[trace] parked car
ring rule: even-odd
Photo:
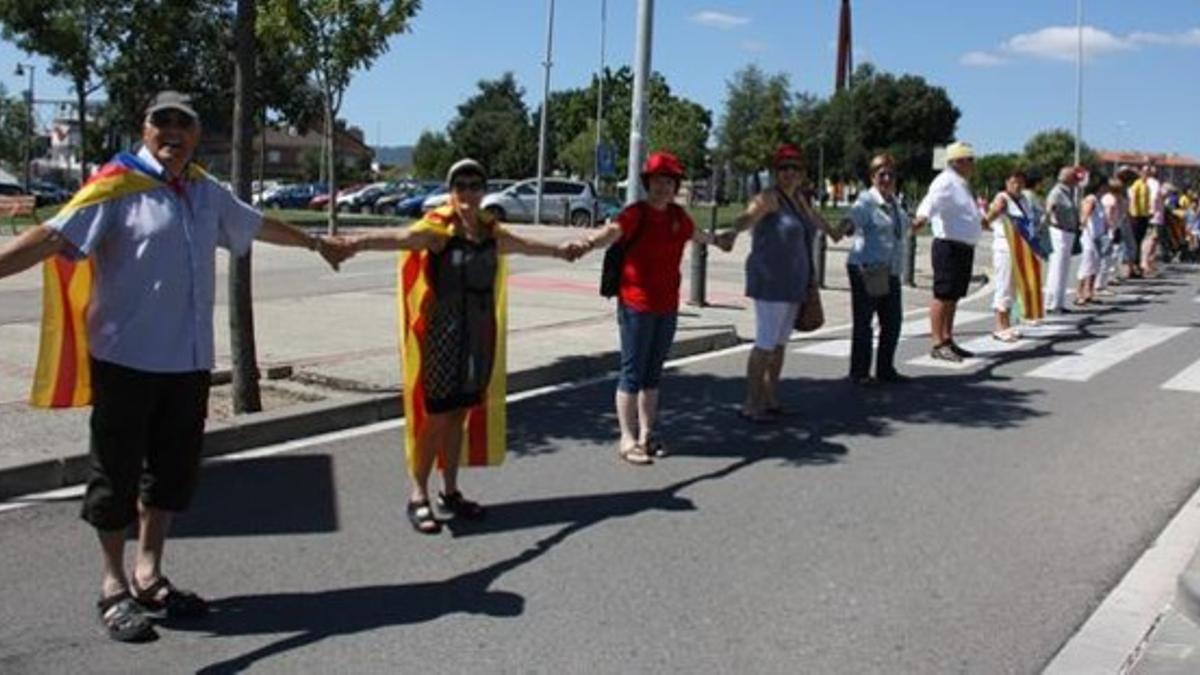
[[[549,178],[543,180],[542,222],[557,222],[579,227],[587,227],[592,225],[594,210],[597,206],[597,197],[590,183],[556,178]],[[527,179],[496,193],[486,196],[481,205],[499,219],[506,222],[533,222],[537,197],[537,179]]]
[[[339,197],[337,203],[338,211],[356,211],[362,213],[371,213],[373,206],[378,199],[395,191],[396,187],[394,183],[388,182],[378,182],[364,186],[357,190]]]
[[[59,185],[45,181],[32,181],[30,185],[30,191],[36,196],[36,205],[38,208],[52,204],[59,204],[68,201],[74,193]]]
[[[308,203],[308,209],[321,210],[327,208],[330,200],[330,196],[327,191],[323,193],[315,195]],[[364,185],[360,183],[346,186],[338,191],[337,197],[341,197],[357,190]]]
[[[401,215],[401,204],[412,205],[406,204],[409,200],[419,197],[422,201],[425,196],[438,187],[438,183],[430,182],[426,183],[412,183],[402,186],[394,193],[379,198],[373,205],[374,212],[381,215]],[[411,207],[406,210],[411,211]],[[418,202],[418,210],[420,202]]]
[[[411,198],[400,203],[398,211],[401,215],[412,217],[419,217],[436,206],[426,206],[426,204],[436,204],[440,205],[445,203],[449,196],[448,189],[445,185],[439,185],[423,195],[415,195]]]
[[[301,209],[306,208],[311,200],[318,194],[324,194],[328,191],[325,185],[317,183],[304,183],[300,184],[283,185],[273,190],[266,191],[257,205],[261,208],[286,209]]]

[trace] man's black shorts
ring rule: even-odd
[[[136,519],[138,499],[145,505],[172,512],[183,511],[191,501],[198,475],[211,376],[208,371],[163,374],[146,372],[91,359],[93,407],[90,423],[90,473],[81,516],[98,529],[108,531],[123,529]]]
[[[935,238],[932,245],[933,289],[934,297],[940,300],[959,300],[967,294],[972,273],[974,254],[974,246],[956,241]]]

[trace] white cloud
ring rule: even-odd
[[[748,24],[751,20],[747,17],[733,15],[710,10],[706,10],[696,13],[691,17],[691,21],[706,26],[726,30],[737,28]]]
[[[981,51],[973,51],[965,54],[959,60],[960,64],[973,67],[993,67],[1007,64],[1007,60],[995,54]]]
[[[1001,47],[1001,51],[1014,54],[1055,60],[1074,61],[1077,55],[1079,36],[1078,28],[1070,26],[1052,26],[1030,33],[1019,34],[1006,41]],[[1083,36],[1083,49],[1085,59],[1107,54],[1131,50],[1137,46],[1128,38],[1121,38],[1107,31],[1090,26],[1084,26],[1082,30]]]
[[[1134,32],[1129,37],[1130,41],[1137,44],[1189,47],[1200,47],[1200,28],[1194,28],[1188,31],[1170,34],[1146,32]]]
[[[960,64],[971,67],[989,67],[1003,65],[1015,57],[1023,57],[1073,62],[1077,57],[1079,45],[1079,29],[1073,26],[1051,26],[1035,31],[1016,35],[1003,42],[996,51],[972,51],[962,55],[959,60]],[[1144,46],[1200,47],[1200,27],[1177,33],[1133,32],[1123,37],[1093,26],[1084,26],[1082,30],[1084,56],[1086,60],[1105,55],[1136,50]]]

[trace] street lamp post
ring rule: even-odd
[[[548,101],[552,63],[553,32],[555,1],[550,0],[548,6],[545,60],[543,64],[544,68],[543,99],[540,120],[536,199],[534,211],[534,224],[542,225],[542,213],[546,155],[546,148]]]
[[[26,137],[24,147],[24,186],[27,192],[30,191],[32,178],[31,171],[31,158],[34,133],[34,120],[33,115],[34,99],[34,88],[35,66],[31,64],[17,63],[15,71],[15,75],[19,77],[24,75],[28,69],[29,87],[25,93],[26,111]]]

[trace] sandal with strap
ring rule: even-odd
[[[406,508],[406,512],[409,522],[416,531],[423,534],[434,535],[441,532],[442,525],[435,517],[427,499],[419,501],[408,501]]]
[[[194,592],[178,589],[165,576],[143,589],[133,586],[132,593],[135,599],[147,615],[154,618],[181,619],[197,619],[206,616],[209,611],[209,603]]]
[[[140,605],[128,591],[123,591],[115,595],[100,599],[97,603],[98,617],[109,638],[119,642],[134,643],[148,642],[157,638],[157,633]]]
[[[625,461],[631,464],[642,466],[653,464],[654,460],[641,445],[635,444],[635,445],[619,449],[618,456]]]
[[[439,491],[437,501],[438,507],[456,517],[474,521],[482,520],[486,514],[485,508],[478,503],[465,498],[459,490],[448,494]]]

